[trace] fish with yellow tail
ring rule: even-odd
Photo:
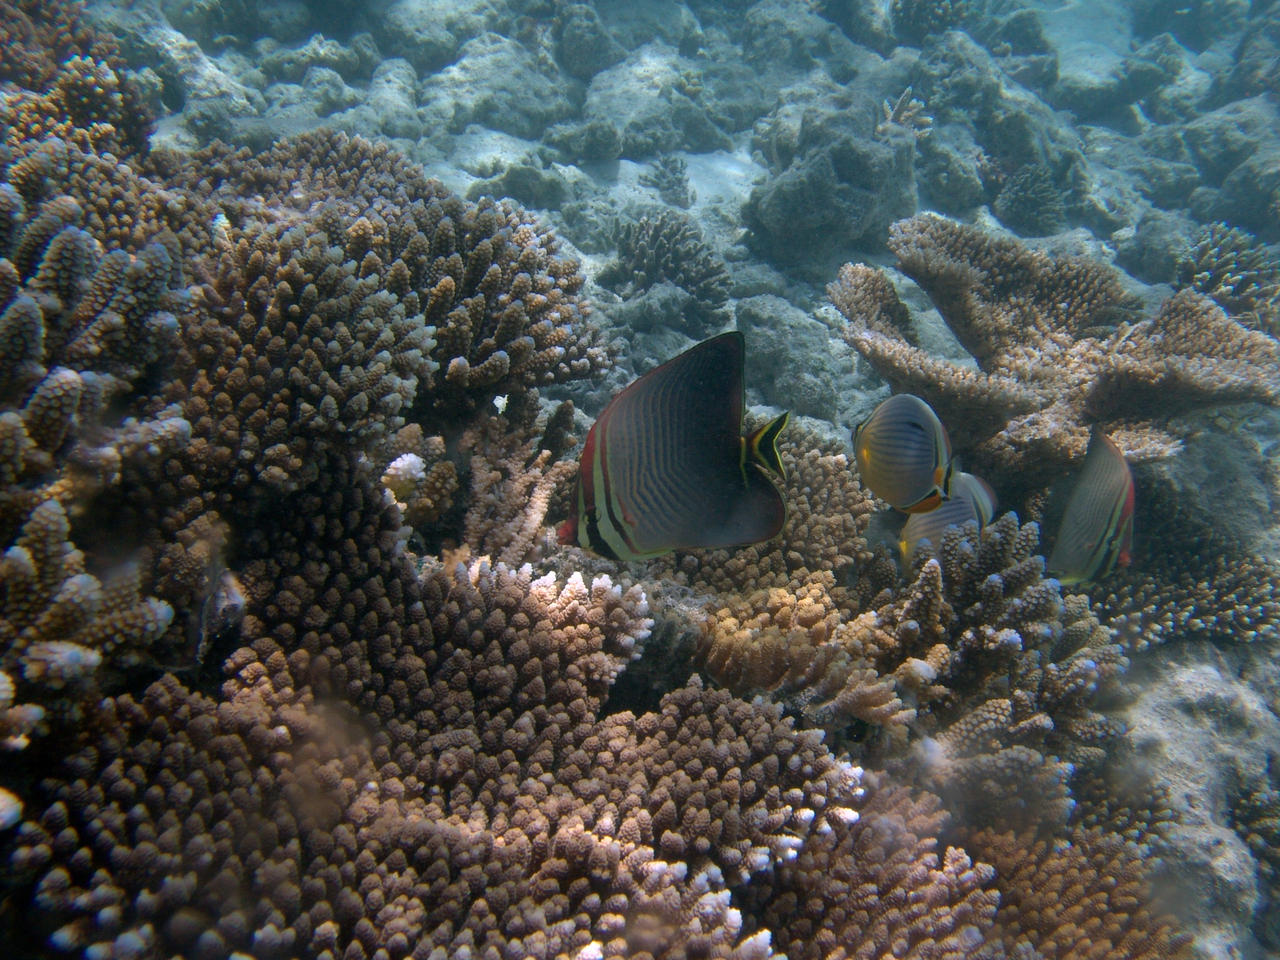
[[[559,542],[575,544],[608,558],[627,561],[646,559],[678,549],[730,547],[764,541],[780,533],[786,514],[784,498],[768,474],[784,476],[776,442],[789,417],[784,413],[747,436],[741,435],[744,404],[744,337],[735,331],[704,341],[641,376],[613,398],[587,433],[578,472],[575,514],[557,530]]]
[[[900,533],[899,546],[904,563],[909,563],[918,545],[927,539],[936,547],[940,545],[942,536],[949,527],[975,523],[979,532],[994,518],[997,504],[996,494],[988,483],[975,475],[957,470],[952,480],[951,497],[929,513],[911,513]]]
[[[862,482],[876,495],[897,509],[909,513],[926,513],[935,509],[949,498],[954,468],[949,438],[945,428],[931,407],[919,397],[909,394],[897,394],[880,403],[869,417],[855,428],[853,435],[856,462]]]
[[[1131,557],[1134,504],[1134,484],[1128,463],[1118,446],[1096,424],[1092,430],[1083,466],[1068,498],[1056,541],[1047,562],[1048,572],[1066,586],[1099,581],[1112,572],[1116,566],[1128,566]]]

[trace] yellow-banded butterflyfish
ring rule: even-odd
[[[557,530],[560,543],[574,543],[608,558],[628,561],[649,558],[677,549],[730,547],[768,540],[781,530],[786,516],[784,498],[767,473],[784,475],[775,443],[789,416],[784,413],[744,438],[742,431],[744,403],[744,337],[732,331],[704,341],[641,376],[612,399],[588,432],[579,465],[575,514]]]
[[[1096,424],[1092,430],[1083,466],[1067,500],[1056,541],[1047,562],[1048,572],[1066,586],[1099,581],[1118,566],[1128,566],[1131,557],[1134,504],[1134,484],[1127,461],[1118,446]]]
[[[934,510],[949,497],[953,468],[950,442],[945,428],[930,406],[919,397],[909,394],[897,394],[880,403],[869,417],[855,428],[853,435],[856,462],[862,482],[876,495],[897,509],[909,513],[921,513]]]
[[[967,523],[975,523],[979,532],[994,518],[997,500],[994,490],[981,478],[963,471],[956,471],[952,480],[951,497],[929,513],[911,513],[900,533],[899,545],[904,563],[909,563],[918,545],[927,538],[935,548],[940,545],[943,533],[951,526],[961,526]]]

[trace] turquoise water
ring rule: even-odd
[[[380,0],[371,2],[16,1],[0,7],[0,858],[0,936],[17,957],[689,957],[1280,957],[1280,533],[1280,8],[1271,2],[765,1]],[[853,432],[892,393],[915,393],[937,413],[922,479],[899,447],[855,452]],[[962,471],[989,485],[967,526],[939,530],[888,506],[899,488],[943,496]],[[665,393],[663,363],[731,329],[744,334],[744,367]],[[724,530],[777,528],[732,514],[778,498],[787,505],[781,534],[723,550]],[[776,458],[742,440],[788,411]],[[1091,487],[1084,459],[1092,436],[1114,454]]]

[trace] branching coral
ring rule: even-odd
[[[410,948],[489,949],[541,954],[767,956],[768,934],[749,936],[724,884],[745,881],[794,855],[817,826],[852,822],[858,773],[833,761],[813,733],[797,733],[779,715],[694,686],[670,694],[656,713],[595,717],[612,678],[647,631],[643,594],[575,577],[564,583],[478,561],[451,571],[428,565],[421,582],[421,603],[434,613],[410,636],[350,642],[345,653],[285,652],[268,640],[240,652],[220,706],[169,679],[152,687],[141,702],[119,700],[112,730],[100,746],[73,759],[72,768],[93,782],[63,787],[39,822],[26,825],[17,862],[41,875],[37,896],[66,948],[102,942],[118,950],[139,943],[201,955],[238,948],[328,956],[405,955]],[[375,655],[388,661],[389,686],[364,698],[382,719],[373,738],[311,700],[306,682],[360,682]],[[211,821],[219,810],[234,811],[226,831]]]
[[[6,53],[0,66],[0,79],[16,84],[23,92],[5,97],[0,112],[6,122],[5,138],[11,146],[23,140],[35,141],[46,135],[74,135],[123,155],[145,149],[151,119],[135,83],[125,74],[115,39],[90,27],[82,14],[82,4],[73,0],[16,0],[0,8],[0,41]]]
[[[1070,807],[1066,783],[1073,763],[1081,769],[1097,765],[1122,729],[1095,712],[1092,698],[1127,665],[1110,632],[1091,614],[1087,597],[1062,594],[1056,582],[1045,578],[1036,527],[1007,514],[978,535],[972,527],[950,529],[936,548],[919,551],[904,583],[900,582],[894,561],[861,538],[874,503],[861,489],[842,456],[816,448],[804,456],[784,445],[791,515],[780,539],[724,556],[680,557],[653,568],[708,595],[697,654],[702,669],[738,693],[769,692],[821,727],[857,731],[856,755],[869,764],[891,765],[907,740],[918,745],[910,762],[894,767],[898,775],[915,776],[975,821],[1017,817],[1064,822]],[[812,521],[823,516],[843,525],[832,529]],[[804,530],[812,531],[812,544],[801,547]]]
[[[533,439],[519,443],[518,436],[504,432],[505,419],[496,418],[467,433],[462,444],[470,454],[471,496],[463,533],[464,541],[475,553],[489,555],[512,565],[540,559],[547,544],[543,540],[547,512],[556,489],[571,489],[578,465],[573,460],[556,460],[554,451],[543,446],[537,450]]]
[[[441,435],[424,436],[420,425],[415,423],[401,428],[381,445],[379,461],[387,463],[380,479],[399,507],[406,523],[412,528],[420,530],[438,522],[451,509],[458,486],[457,467],[446,455],[446,442]]]
[[[904,40],[918,42],[928,35],[963,26],[966,21],[970,19],[974,12],[968,0],[892,0],[889,11],[895,34]]]
[[[652,188],[658,193],[663,202],[686,210],[693,204],[696,196],[689,183],[687,163],[679,157],[668,155],[660,158],[653,163],[651,171],[641,173],[638,179],[641,184]]]
[[[994,866],[1001,902],[992,939],[1011,952],[1029,947],[1048,960],[1095,957],[1101,960],[1164,960],[1191,957],[1190,936],[1176,933],[1169,918],[1153,912],[1147,879],[1149,867],[1140,848],[1112,834],[1077,827],[1062,843],[1017,833],[992,830],[961,832],[967,850]]]
[[[1280,269],[1265,247],[1245,231],[1217,221],[1204,229],[1178,264],[1178,285],[1189,287],[1211,298],[1229,314],[1247,325],[1275,335],[1280,334]]]
[[[609,362],[587,324],[576,265],[557,256],[553,238],[513,205],[461,201],[390,149],[327,133],[285,142],[257,156],[216,146],[195,157],[107,158],[76,127],[61,138],[21,144],[4,166],[10,188],[0,190],[5,410],[0,415],[5,579],[0,646],[0,731],[13,747],[63,704],[28,693],[38,684],[74,689],[71,667],[99,655],[98,675],[131,667],[130,651],[149,645],[149,663],[84,718],[64,757],[46,758],[39,785],[0,774],[32,817],[15,830],[11,875],[32,920],[8,940],[20,951],[122,956],[393,958],[412,956],[767,957],[775,952],[982,957],[1000,880],[969,851],[942,843],[938,799],[858,770],[772,705],[691,681],[610,715],[609,692],[652,628],[645,590],[609,576],[551,575],[515,562],[537,555],[573,417],[560,407],[535,444],[536,385],[588,375]],[[1093,692],[1122,662],[1079,599],[1059,595],[1033,561],[1035,532],[1006,519],[982,534],[956,533],[900,580],[893,561],[862,538],[873,506],[839,450],[808,442],[785,452],[792,520],[776,543],[655,563],[669,593],[712,594],[723,626],[785,648],[794,661],[776,691],[868,756],[906,735],[947,761],[913,777],[999,796],[1012,776],[1054,778],[1068,756],[1087,761],[1112,732],[1091,710]],[[407,518],[495,559],[414,555]],[[158,630],[190,647],[174,672],[153,659]],[[103,560],[124,539],[144,549],[117,577]],[[0,825],[20,815],[0,792]]]
[[[1059,260],[940,217],[923,215],[893,225],[889,242],[902,270],[925,289],[952,331],[977,362],[978,371],[927,355],[893,326],[905,311],[890,285],[867,267],[847,265],[828,294],[849,321],[845,337],[895,389],[924,396],[948,425],[956,450],[1027,491],[1046,484],[1083,455],[1090,425],[1101,422],[1133,462],[1164,456],[1179,449],[1180,437],[1168,418],[1189,409],[1245,400],[1280,403],[1280,348],[1274,339],[1231,320],[1206,299],[1185,291],[1167,300],[1153,319],[1125,322],[1129,303],[1112,271],[1099,263],[1076,259]]]
[[[330,258],[371,287],[420,326],[435,328],[434,344],[418,348],[436,369],[419,392],[418,416],[471,409],[495,395],[593,374],[608,363],[576,294],[583,281],[574,262],[556,256],[556,239],[516,206],[485,199],[475,205],[457,198],[385,147],[328,133],[303,136],[257,156],[215,147],[171,175],[192,178],[188,188],[198,194],[212,190],[232,228],[270,218],[280,225],[249,244],[269,242],[277,232],[286,238],[306,228],[307,243],[333,245],[312,255]],[[259,192],[256,200],[241,195],[250,183]]]
[[[626,298],[635,297],[664,282],[680,287],[691,297],[684,320],[685,329],[696,337],[723,323],[728,295],[728,276],[723,261],[709,249],[696,226],[686,215],[668,209],[656,214],[620,224],[615,234],[618,256],[602,269],[598,278],[600,283],[617,291]]]
[[[789,957],[804,960],[832,957],[868,960],[885,956],[886,948],[899,957],[983,957],[998,899],[990,886],[995,872],[986,864],[972,862],[963,850],[950,846],[939,855],[937,838],[948,818],[935,797],[893,785],[886,777],[871,775],[864,777],[867,795],[854,822],[843,822],[808,843],[795,862],[781,866],[764,882],[746,891],[762,924],[781,931],[774,944]]]
[[[1062,193],[1055,184],[1051,172],[1042,164],[1027,164],[1009,176],[994,201],[993,208],[1002,223],[1021,235],[1040,236],[1054,233],[1065,227],[1065,206]]]

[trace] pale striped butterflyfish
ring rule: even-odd
[[[862,482],[873,493],[897,509],[909,513],[921,513],[934,510],[949,497],[953,468],[950,442],[945,428],[930,406],[919,397],[909,394],[897,394],[880,403],[869,417],[855,428],[853,435],[856,462]]]
[[[1083,466],[1070,492],[1054,546],[1047,562],[1048,572],[1066,586],[1098,581],[1110,574],[1117,566],[1127,566],[1130,561],[1134,505],[1134,484],[1128,464],[1120,448],[1095,425],[1092,430]]]
[[[943,533],[951,526],[961,526],[967,523],[975,523],[979,533],[991,521],[995,513],[997,501],[995,492],[984,480],[968,472],[956,471],[952,478],[951,497],[929,513],[910,513],[900,533],[899,544],[903,561],[909,563],[918,545],[927,538],[936,549],[940,544]]]
[[[781,530],[785,517],[785,499],[766,473],[784,474],[775,443],[789,416],[784,413],[744,438],[742,431],[744,403],[744,339],[740,332],[729,332],[704,341],[641,376],[613,398],[587,433],[579,467],[575,514],[557,530],[561,543],[573,543],[614,560],[645,559],[677,549],[730,547],[768,540]]]

